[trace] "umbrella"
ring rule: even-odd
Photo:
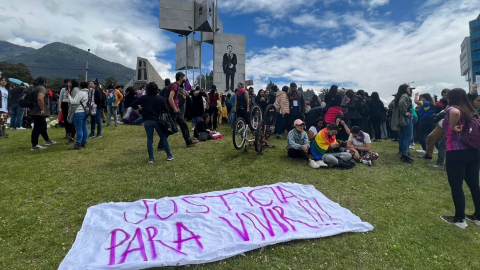
[[[23,83],[21,80],[13,78],[9,78],[9,81],[15,84],[18,84],[19,85]]]

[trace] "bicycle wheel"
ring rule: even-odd
[[[256,130],[258,126],[258,124],[262,118],[262,112],[261,108],[257,105],[254,105],[251,111],[250,118],[250,123],[252,127],[253,130]]]
[[[274,127],[275,126],[277,114],[276,113],[276,109],[274,105],[268,105],[264,113],[263,120],[264,120],[267,127],[270,128]]]
[[[247,127],[245,120],[243,118],[239,117],[235,123],[233,133],[233,137],[232,135],[234,147],[238,150],[242,149],[245,144],[246,140],[245,135],[244,137],[245,131]]]
[[[264,121],[262,118],[258,124],[257,131],[256,129],[255,136],[255,150],[257,153],[262,154],[264,148],[265,136],[265,128],[266,126]]]

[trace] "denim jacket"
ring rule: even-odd
[[[305,145],[309,148],[310,146],[308,137],[306,132],[304,131],[301,132],[297,131],[294,127],[288,134],[287,141],[288,139],[287,149],[294,149],[298,150],[301,149],[301,146]]]

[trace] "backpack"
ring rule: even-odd
[[[102,89],[101,91],[100,89],[101,93],[102,101],[101,99],[102,104],[102,108],[106,108],[107,106],[107,98],[105,93]]]
[[[33,108],[35,105],[35,101],[33,87],[29,87],[25,89],[24,89],[21,94],[18,102],[19,106],[23,108]]]
[[[473,113],[471,117],[470,121],[468,121],[462,130],[458,135],[463,143],[469,147],[475,149],[480,149],[480,118],[478,114],[477,113]]]
[[[349,170],[354,168],[356,164],[355,163],[353,160],[346,161],[339,157],[338,158],[338,167],[343,170]]]
[[[367,103],[362,99],[357,98],[359,101],[360,106],[359,107],[359,113],[363,116],[370,114],[369,113],[369,108]]]
[[[115,91],[112,92],[107,95],[107,105],[112,105],[110,106],[114,107],[113,104],[117,105],[116,104]]]
[[[94,94],[95,90],[89,90],[88,92],[88,96],[86,105],[81,104],[87,116],[95,116],[97,111],[97,106],[94,101]]]

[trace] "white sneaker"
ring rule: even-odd
[[[194,131],[195,127],[192,127],[191,131]]]
[[[363,164],[368,166],[372,166],[372,161],[368,160],[363,160],[362,162]]]
[[[52,145],[56,144],[56,142],[52,140],[48,141],[44,144],[47,145]]]
[[[19,130],[25,130],[27,128],[21,127],[19,127],[15,129]]]
[[[319,166],[314,160],[311,160],[309,164],[310,167],[314,169],[316,169],[320,168],[320,164]]]
[[[40,145],[37,145],[31,148],[32,151],[37,150],[44,150],[48,148]]]
[[[415,146],[410,145],[409,148],[410,149],[415,149]]]
[[[328,167],[328,165],[321,160],[317,160],[319,161],[316,161],[317,165],[319,165],[319,167]]]

